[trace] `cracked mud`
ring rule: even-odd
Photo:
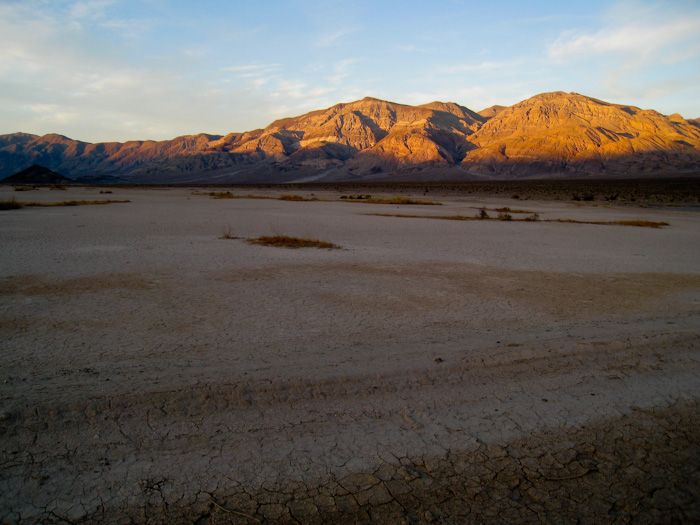
[[[0,517],[3,523],[123,523],[534,522],[686,522],[700,520],[700,275],[697,252],[700,218],[691,212],[577,208],[528,201],[541,216],[614,219],[631,215],[670,222],[665,231],[555,224],[414,221],[359,215],[367,210],[344,204],[197,200],[184,190],[117,190],[131,200],[130,208],[28,209],[0,216],[0,342],[3,361],[0,380]],[[282,222],[290,234],[310,234],[344,247],[333,252],[273,249],[218,238],[220,224],[228,222],[244,237],[266,234]],[[475,204],[447,198],[440,212],[458,213]],[[69,189],[79,199],[95,190]]]

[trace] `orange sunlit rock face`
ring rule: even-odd
[[[462,164],[469,166],[486,165],[503,172],[522,170],[535,163],[549,164],[553,172],[558,166],[563,170],[573,168],[594,170],[598,167],[614,172],[649,169],[656,165],[679,168],[697,164],[700,147],[700,128],[676,115],[666,117],[654,111],[607,103],[577,94],[556,92],[539,95],[502,110],[469,139],[477,148],[469,152]]]
[[[417,107],[368,98],[276,121],[264,129],[218,136],[203,134],[179,137],[168,141],[139,141],[93,144],[76,141],[54,134],[39,137],[22,133],[0,136],[0,176],[10,175],[36,163],[72,177],[83,175],[118,175],[136,182],[177,182],[183,180],[202,182],[286,182],[304,180],[418,180],[430,173],[430,179],[502,178],[561,175],[580,176],[595,174],[618,176],[681,172],[700,169],[700,124],[677,115],[664,116],[655,111],[604,102],[574,93],[543,93],[510,107],[494,106],[477,113],[455,103],[434,102]]]

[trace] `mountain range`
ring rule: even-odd
[[[510,107],[493,106],[477,113],[456,103],[433,102],[415,107],[369,98],[277,121],[262,129],[222,136],[205,134],[183,136],[164,141],[139,140],[122,143],[86,143],[55,134],[40,136],[21,133],[0,136],[0,179],[37,164],[82,182],[121,181],[135,183],[248,183],[257,182],[455,180],[533,178],[630,177],[693,173],[700,170],[700,120],[687,120],[676,114],[666,116],[652,110],[606,102],[575,93],[554,92],[537,95]]]

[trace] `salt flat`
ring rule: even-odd
[[[49,201],[119,199],[129,203],[59,207],[31,207],[0,212],[1,449],[0,514],[4,522],[100,521],[104,522],[405,521],[662,521],[700,519],[700,458],[697,439],[700,384],[700,213],[680,210],[445,195],[434,197],[441,207],[340,202],[338,192],[316,192],[317,202],[264,199],[214,199],[191,189],[115,189],[103,196],[94,188],[16,192],[0,186],[0,200]],[[476,215],[479,208],[505,207],[539,214],[541,221],[458,221],[380,216],[370,214]],[[245,239],[273,233],[316,238],[340,245],[337,250],[289,249],[252,245]],[[664,228],[546,222],[549,218],[588,221],[644,220],[669,222]],[[275,198],[280,190],[250,191]]]

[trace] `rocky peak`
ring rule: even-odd
[[[610,163],[629,162],[633,164],[639,160],[632,157],[641,153],[663,151],[665,155],[685,152],[695,154],[700,145],[700,134],[686,121],[672,120],[652,110],[642,110],[636,107],[615,105],[575,93],[554,92],[541,94],[504,109],[485,123],[469,140],[476,148],[467,154],[464,163],[486,163],[492,166],[499,164],[521,168],[534,163],[545,164],[543,169],[551,171],[565,169],[576,164],[602,167]]]
[[[15,174],[5,178],[2,182],[12,184],[63,184],[72,182],[72,180],[41,165],[35,164]]]
[[[478,112],[479,115],[485,119],[489,119],[495,116],[506,108],[506,106],[497,105],[493,105]]]
[[[359,180],[379,176],[388,179],[402,172],[417,180],[425,169],[451,177],[491,176],[495,177],[544,176],[548,173],[564,174],[591,173],[616,175],[641,174],[645,172],[700,169],[700,123],[674,114],[667,117],[655,111],[606,102],[576,93],[554,92],[537,95],[512,106],[492,106],[478,114],[456,103],[435,101],[415,107],[368,97],[276,121],[262,129],[222,136],[200,133],[163,141],[137,141],[90,144],[52,133],[43,137],[18,133],[0,136],[0,175],[12,174],[34,163],[78,176],[88,174],[137,176],[141,182],[168,182],[171,176],[185,176],[189,173],[217,173],[217,181],[275,181],[316,180],[323,176],[333,180]]]
[[[52,144],[56,144],[71,145],[77,143],[75,142],[80,142],[62,135],[53,133],[51,134],[47,134],[41,137],[40,138],[42,142]]]

